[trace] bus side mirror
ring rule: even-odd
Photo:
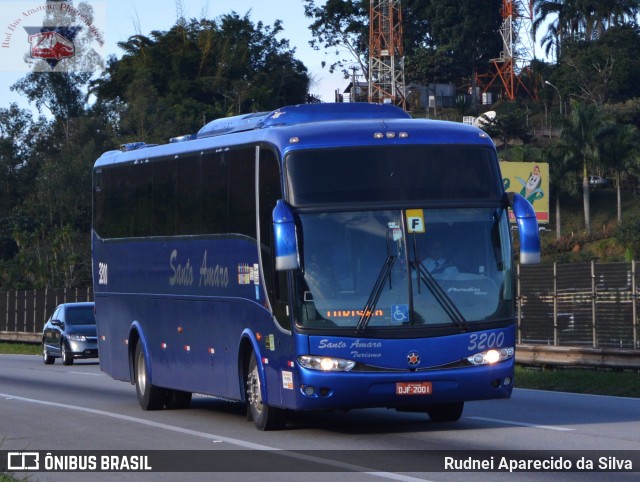
[[[518,227],[520,242],[520,264],[535,264],[540,262],[540,240],[537,220],[535,212],[531,204],[522,196],[512,192],[507,193],[509,205],[512,209],[516,219]]]
[[[295,223],[293,213],[290,206],[284,200],[278,200],[276,206],[273,211],[273,219],[276,262],[276,270],[281,271],[297,269],[300,267]]]

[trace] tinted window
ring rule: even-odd
[[[262,262],[266,288],[276,319],[283,328],[290,329],[290,321],[286,309],[288,302],[287,273],[275,270],[275,263],[273,243],[273,217],[272,213],[277,201],[282,198],[281,177],[278,161],[272,151],[262,150],[260,159],[259,180],[260,241]]]
[[[255,157],[255,148],[230,151],[229,172],[229,190],[228,197],[229,221],[228,232],[246,235],[256,239],[256,213],[255,190],[255,172],[256,168]]]
[[[294,152],[287,157],[286,164],[287,179],[290,195],[289,201],[295,205],[381,201],[385,202],[451,199],[501,199],[502,189],[497,161],[493,151],[485,147],[462,145],[446,146],[372,147],[307,151]]]
[[[218,153],[192,153],[177,157],[141,160],[134,163],[103,167],[96,171],[94,181],[94,229],[102,238],[112,238],[233,233],[256,237],[255,168],[255,146]]]
[[[65,323],[73,325],[90,324],[95,324],[94,310],[92,306],[87,306],[85,307],[68,307],[66,310]]]

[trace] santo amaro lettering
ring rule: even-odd
[[[198,286],[203,287],[219,287],[226,288],[229,284],[229,277],[228,268],[218,265],[212,266],[208,266],[207,261],[207,251],[205,250],[197,273],[198,279]],[[170,286],[193,286],[195,278],[193,266],[189,258],[184,263],[179,260],[178,256],[178,252],[175,248],[171,253],[169,263],[172,274],[169,279]]]
[[[352,349],[378,348],[382,348],[383,344],[382,342],[372,341],[361,341],[359,338],[354,341],[350,342],[349,348]],[[321,339],[318,345],[318,349],[342,349],[347,348],[348,344],[344,341],[333,341],[326,339]]]

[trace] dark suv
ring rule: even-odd
[[[42,346],[43,360],[45,364],[54,364],[56,356],[61,358],[64,365],[71,365],[76,358],[98,358],[96,325],[93,302],[82,302],[80,303],[67,303],[59,305],[44,326],[42,338]]]

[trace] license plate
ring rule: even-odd
[[[432,392],[432,382],[396,382],[396,395],[430,395]]]

